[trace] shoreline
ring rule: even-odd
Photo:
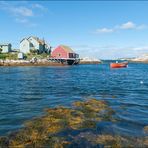
[[[7,63],[1,64],[0,62],[0,67],[14,67],[21,66],[25,67],[30,66],[37,66],[35,67],[42,66],[67,66],[67,65],[59,63],[52,63],[48,62],[50,63]]]
[[[103,62],[97,61],[80,61],[79,65],[80,63],[80,65],[83,64],[81,65],[86,64],[101,64]]]
[[[33,62],[25,60],[7,60],[5,61],[0,61],[0,67],[10,67],[25,66],[23,67],[28,66],[37,66],[35,67],[42,66],[71,66],[63,63],[53,62],[45,61],[41,61]],[[82,61],[82,62],[80,61],[78,65],[89,64],[101,64],[101,62],[95,61]]]
[[[148,64],[148,60],[142,61],[140,61],[136,60],[138,61],[134,60],[136,61],[132,60],[128,60],[129,63],[139,63]]]
[[[36,67],[41,66],[68,66],[66,64],[55,62],[48,61],[47,59],[41,59],[37,61],[27,60],[1,60],[0,62],[0,66],[3,67],[11,67],[24,66],[22,67],[31,66],[38,66]]]
[[[11,62],[11,61],[9,62],[0,62],[0,67],[20,67],[18,66],[27,67],[29,66],[30,68],[32,65],[32,67],[47,66],[56,66],[54,67],[59,66],[63,66],[61,67],[66,66],[71,66],[73,65],[69,65],[55,62],[47,62],[49,61],[43,62],[38,62],[32,63],[34,62],[25,61],[21,62],[23,61],[19,61],[13,62],[15,61]],[[93,61],[79,61],[81,62],[77,65],[87,65],[91,64],[89,65],[94,64],[94,65],[96,64],[100,64],[103,62]],[[132,63],[139,63],[148,64],[148,61],[130,61],[130,60],[127,62]]]

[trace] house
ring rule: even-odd
[[[73,51],[70,47],[63,45],[61,45],[59,46],[52,51],[51,56],[52,58],[61,59],[77,58],[79,58],[79,55]]]
[[[45,42],[45,41],[40,39],[37,37],[30,36],[29,38],[23,38],[25,39],[21,40],[20,45],[20,52],[25,53],[29,53],[35,51],[39,53],[41,53],[45,52],[46,53],[50,53],[51,49],[51,47],[46,43]]]
[[[18,59],[21,59],[19,60],[24,59],[24,54],[20,52],[18,54]]]
[[[11,47],[13,46],[9,43],[5,43],[7,44],[0,44],[0,48],[2,53],[6,53],[11,52]]]

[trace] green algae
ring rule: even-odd
[[[97,122],[98,123],[104,121],[115,121],[112,119],[114,119],[112,115],[116,114],[115,113],[108,105],[105,101],[98,100],[94,99],[88,99],[90,100],[82,101],[78,101],[73,103],[73,107],[72,108],[68,108],[61,106],[53,108],[50,108],[46,109],[44,115],[41,117],[33,119],[24,123],[25,127],[16,132],[11,134],[6,137],[0,137],[0,147],[17,147],[21,148],[32,147],[46,147],[61,148],[74,145],[73,144],[73,143],[77,143],[76,137],[69,134],[65,137],[63,136],[59,136],[59,134],[68,130],[76,131],[80,131],[84,129],[96,129]],[[98,145],[108,146],[112,145],[112,147],[120,147],[124,145],[124,143],[127,143],[127,139],[124,138],[119,136],[105,135],[101,134],[97,135],[92,134],[88,135],[86,134],[82,137],[87,140],[90,145]],[[143,143],[147,144],[147,138]],[[82,138],[78,138],[79,143],[81,139]],[[71,139],[70,141],[66,139]]]

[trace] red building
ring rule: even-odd
[[[70,47],[63,45],[61,45],[59,46],[52,51],[51,56],[52,58],[61,59],[77,58],[79,58],[79,55],[74,52]]]

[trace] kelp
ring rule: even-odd
[[[144,140],[144,145],[148,147],[148,136],[146,136]]]
[[[146,134],[148,134],[148,126],[145,126],[144,129],[143,129]]]
[[[113,116],[115,113],[109,106],[105,101],[93,99],[91,99],[84,101],[80,101],[74,102],[72,107],[70,108],[65,107],[61,106],[53,108],[50,108],[46,109],[44,115],[38,118],[33,119],[24,123],[24,128],[12,133],[6,137],[0,137],[0,147],[17,147],[21,148],[34,147],[47,147],[60,148],[69,146],[73,146],[75,144],[79,145],[85,139],[90,145],[90,146],[97,145],[109,146],[111,145],[116,147],[120,147],[125,142],[127,142],[123,137],[110,135],[96,134],[91,133],[90,135],[85,133],[81,138],[79,135],[74,136],[70,134],[72,133],[71,132],[65,135],[59,135],[62,133],[69,131],[80,131],[77,133],[81,133],[81,131],[86,130],[84,129],[91,130],[96,129],[97,125],[97,123],[104,121],[113,121]],[[148,144],[147,139],[145,139],[143,143]]]
[[[97,147],[114,148],[139,148],[146,147],[147,145],[146,146],[147,142],[142,139],[133,137],[124,137],[119,135],[103,134],[98,134],[91,132],[81,132],[80,134],[75,136],[74,138],[73,136],[73,141],[71,142],[72,146],[77,145],[81,145],[83,142],[83,146],[81,147],[87,147],[89,144],[89,147]]]

